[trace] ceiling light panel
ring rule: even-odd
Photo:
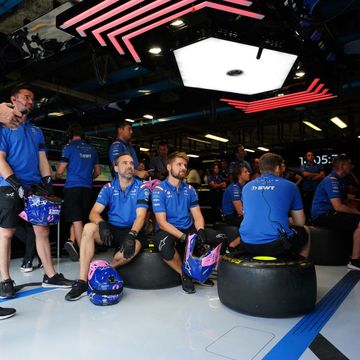
[[[281,88],[285,81],[297,58],[296,55],[286,53],[267,49],[263,49],[261,57],[257,60],[258,47],[215,38],[209,38],[173,51],[175,56],[183,82],[185,86],[206,89],[250,95],[273,90]],[[236,68],[242,72],[239,76],[229,76],[226,74]]]

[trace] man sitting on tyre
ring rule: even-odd
[[[283,160],[281,156],[272,153],[268,153],[261,156],[259,165],[261,174],[260,177],[246,184],[243,188],[242,195],[244,218],[240,226],[240,236],[245,247],[250,253],[272,256],[294,253],[307,257],[309,252],[309,248],[308,235],[304,227],[305,221],[305,217],[300,192],[295,184],[281,177],[281,167]],[[292,225],[290,228],[288,215],[290,212]]]
[[[84,228],[80,246],[80,279],[76,281],[69,293],[65,297],[66,300],[71,301],[77,300],[87,293],[87,279],[89,266],[95,252],[95,243],[115,248],[115,253],[111,266],[115,267],[123,265],[132,260],[146,243],[143,228],[149,200],[149,191],[143,183],[134,177],[134,161],[130,154],[126,152],[118,155],[115,159],[114,168],[118,175],[113,181],[103,186],[93,207],[90,213],[89,218],[91,222],[86,224]],[[101,216],[107,205],[109,208],[108,214],[109,222],[105,221]]]

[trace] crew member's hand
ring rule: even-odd
[[[18,178],[17,178],[15,174],[13,174],[6,178],[7,183],[14,189],[20,199],[24,199],[24,198],[26,195],[25,189]]]
[[[207,238],[205,230],[201,228],[202,229],[198,229],[197,232],[199,240],[199,244],[201,245],[205,245],[207,241]]]
[[[103,241],[104,245],[109,247],[112,245],[113,237],[109,223],[105,221],[102,221],[98,223],[99,229],[100,239]]]
[[[135,251],[135,242],[137,234],[135,231],[130,231],[127,236],[122,245],[121,250],[123,253],[124,258],[127,259],[131,258],[134,255]]]
[[[0,106],[0,123],[2,123],[4,127],[11,128],[17,128],[19,124],[19,122],[23,115],[19,112],[20,111],[15,110],[13,105],[9,103],[1,103]]]
[[[43,178],[42,176],[41,182],[43,187],[49,196],[50,195],[54,195],[54,193],[53,180],[51,176],[44,176]]]

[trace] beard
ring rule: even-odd
[[[131,180],[133,178],[134,174],[134,170],[128,170],[123,173],[119,175],[121,176],[121,177],[127,180]]]
[[[179,180],[183,180],[186,176],[186,172],[184,171],[179,171],[176,175],[173,170],[170,170],[170,174],[173,175],[171,176]]]

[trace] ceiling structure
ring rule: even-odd
[[[326,141],[355,140],[360,133],[360,3],[353,0],[326,0],[242,1],[238,0],[210,1],[133,0],[129,1],[103,0],[66,1],[32,0],[0,1],[0,92],[2,99],[6,99],[11,88],[21,82],[30,83],[39,99],[32,118],[39,126],[65,130],[72,121],[81,122],[88,134],[107,137],[113,135],[114,123],[121,118],[134,119],[135,137],[140,145],[149,147],[161,140],[166,140],[175,147],[200,154],[223,151],[241,141],[249,149],[262,145],[275,150],[283,148],[284,144],[312,141],[316,144]],[[216,49],[200,48],[190,67],[196,69],[195,75],[185,76],[178,55],[193,46],[207,44],[212,39],[216,40]],[[234,88],[219,88],[223,79],[244,82],[251,72],[250,83],[238,91]],[[252,67],[264,63],[269,54],[277,55],[288,54],[291,60],[286,66],[280,56],[264,70]],[[227,144],[203,138],[207,132],[230,139]],[[349,126],[341,130],[329,120],[334,116],[340,117]],[[216,80],[214,85],[187,82],[200,74],[203,80]],[[282,77],[281,84],[268,85],[265,80]],[[306,126],[302,121],[310,121],[323,131],[316,131]],[[161,47],[161,52],[155,55],[148,52],[151,47]],[[226,53],[232,45],[238,53]],[[171,25],[174,20],[182,20],[177,26]],[[152,115],[153,119],[144,118],[145,113]],[[277,72],[286,68],[286,75]],[[226,66],[217,71],[218,64]],[[248,56],[251,61],[241,63]]]

